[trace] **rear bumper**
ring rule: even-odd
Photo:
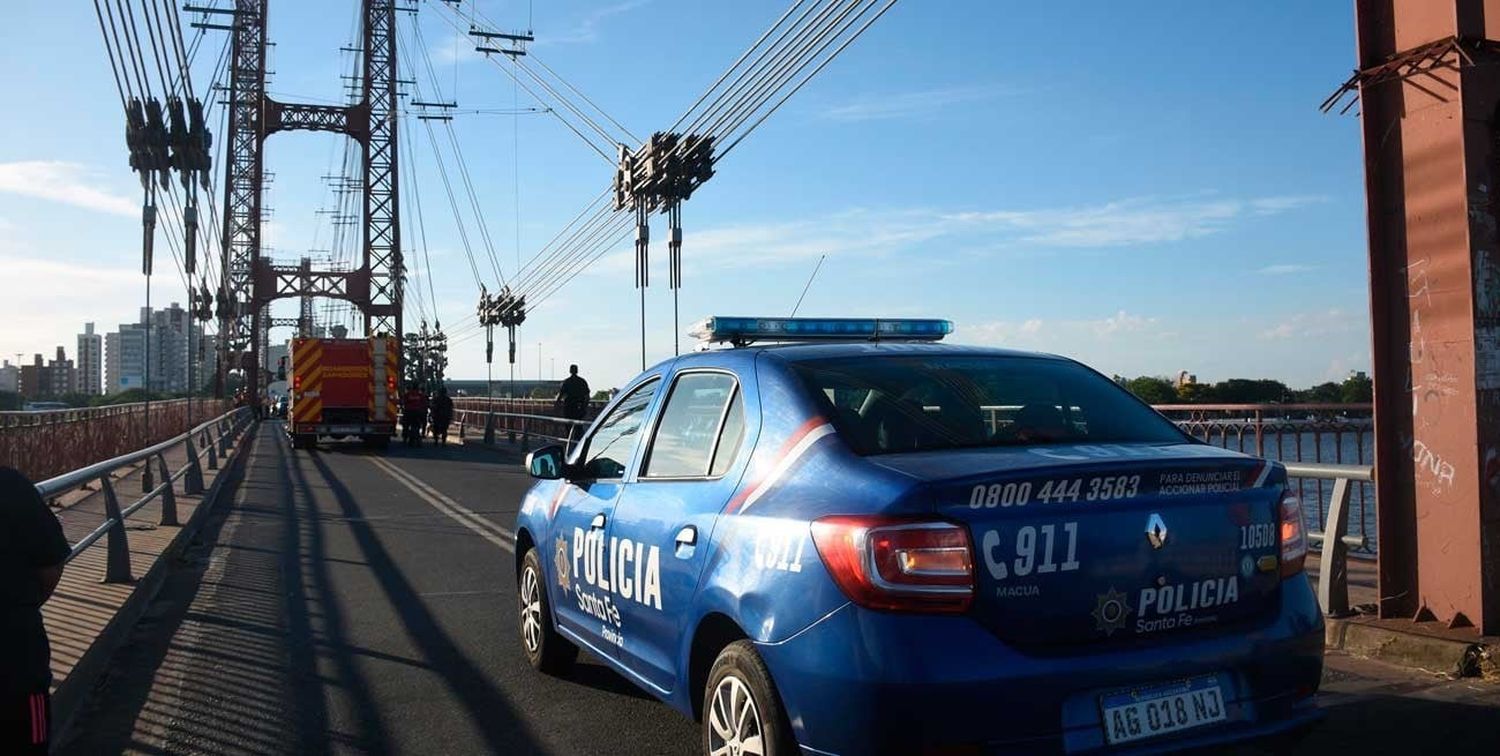
[[[1163,639],[1148,645],[1045,655],[1015,651],[969,618],[888,614],[847,605],[785,642],[757,645],[775,680],[799,742],[810,753],[910,753],[933,747],[962,747],[971,752],[1080,752],[1105,748],[1098,701],[1102,692],[1211,673],[1221,676],[1229,721],[1131,746],[1140,751],[1213,745],[1293,730],[1319,718],[1313,695],[1322,677],[1323,622],[1308,582],[1294,578],[1283,585],[1278,613],[1267,622],[1212,636]]]
[[[395,427],[393,423],[288,423],[287,432],[294,435],[342,436],[353,435],[384,435],[391,436],[395,435]]]

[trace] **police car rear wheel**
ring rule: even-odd
[[[532,667],[547,674],[561,674],[570,669],[576,660],[578,648],[558,634],[554,627],[539,558],[534,548],[527,551],[518,580],[518,621],[523,651]]]
[[[728,645],[720,654],[711,669],[704,695],[702,723],[702,751],[713,756],[780,756],[797,752],[789,724],[768,669],[749,641],[743,640]]]

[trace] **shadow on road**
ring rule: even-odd
[[[299,746],[303,752],[324,752],[329,749],[326,705],[317,668],[318,653],[312,644],[316,636],[307,607],[318,606],[322,626],[321,635],[332,660],[341,689],[351,700],[357,730],[354,745],[364,751],[376,753],[389,752],[387,734],[369,686],[361,674],[348,644],[345,622],[329,571],[323,528],[307,480],[284,436],[278,435],[284,469],[282,502],[285,519],[281,553],[282,570],[287,584],[288,631],[292,668],[300,671],[296,683],[308,689],[302,698],[315,699],[316,703],[298,712]],[[303,571],[304,563],[311,574],[315,599],[308,598]]]
[[[460,649],[448,635],[382,544],[370,524],[363,519],[363,512],[354,497],[318,453],[308,456],[333,494],[359,548],[407,633],[430,666],[441,674],[454,699],[461,703],[473,725],[490,751],[496,753],[541,751],[512,703]]]

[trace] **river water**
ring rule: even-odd
[[[1366,426],[1340,430],[1324,430],[1265,432],[1262,437],[1263,456],[1269,460],[1347,464],[1371,464],[1373,459],[1373,429]],[[1351,492],[1349,518],[1349,535],[1365,535],[1367,542],[1365,549],[1351,548],[1353,554],[1373,554],[1376,548],[1375,495],[1372,483],[1358,481]],[[1333,481],[1293,480],[1301,489],[1305,519],[1309,528],[1320,531],[1332,497]],[[1211,443],[1253,455],[1258,453],[1253,431],[1247,431],[1240,437],[1232,433],[1225,437],[1215,436],[1205,439]]]

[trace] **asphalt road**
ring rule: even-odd
[[[376,455],[353,447],[292,452],[275,424],[265,424],[257,433],[232,503],[220,506],[132,635],[61,750],[65,753],[286,753],[290,752],[648,754],[695,753],[697,725],[643,694],[588,655],[568,679],[533,674],[523,659],[516,636],[513,556],[508,535],[526,481],[514,455],[473,446],[392,450]],[[1452,681],[1334,656],[1325,687],[1329,718],[1297,751],[1381,753],[1400,748],[1440,745],[1445,753],[1500,753],[1500,686]]]

